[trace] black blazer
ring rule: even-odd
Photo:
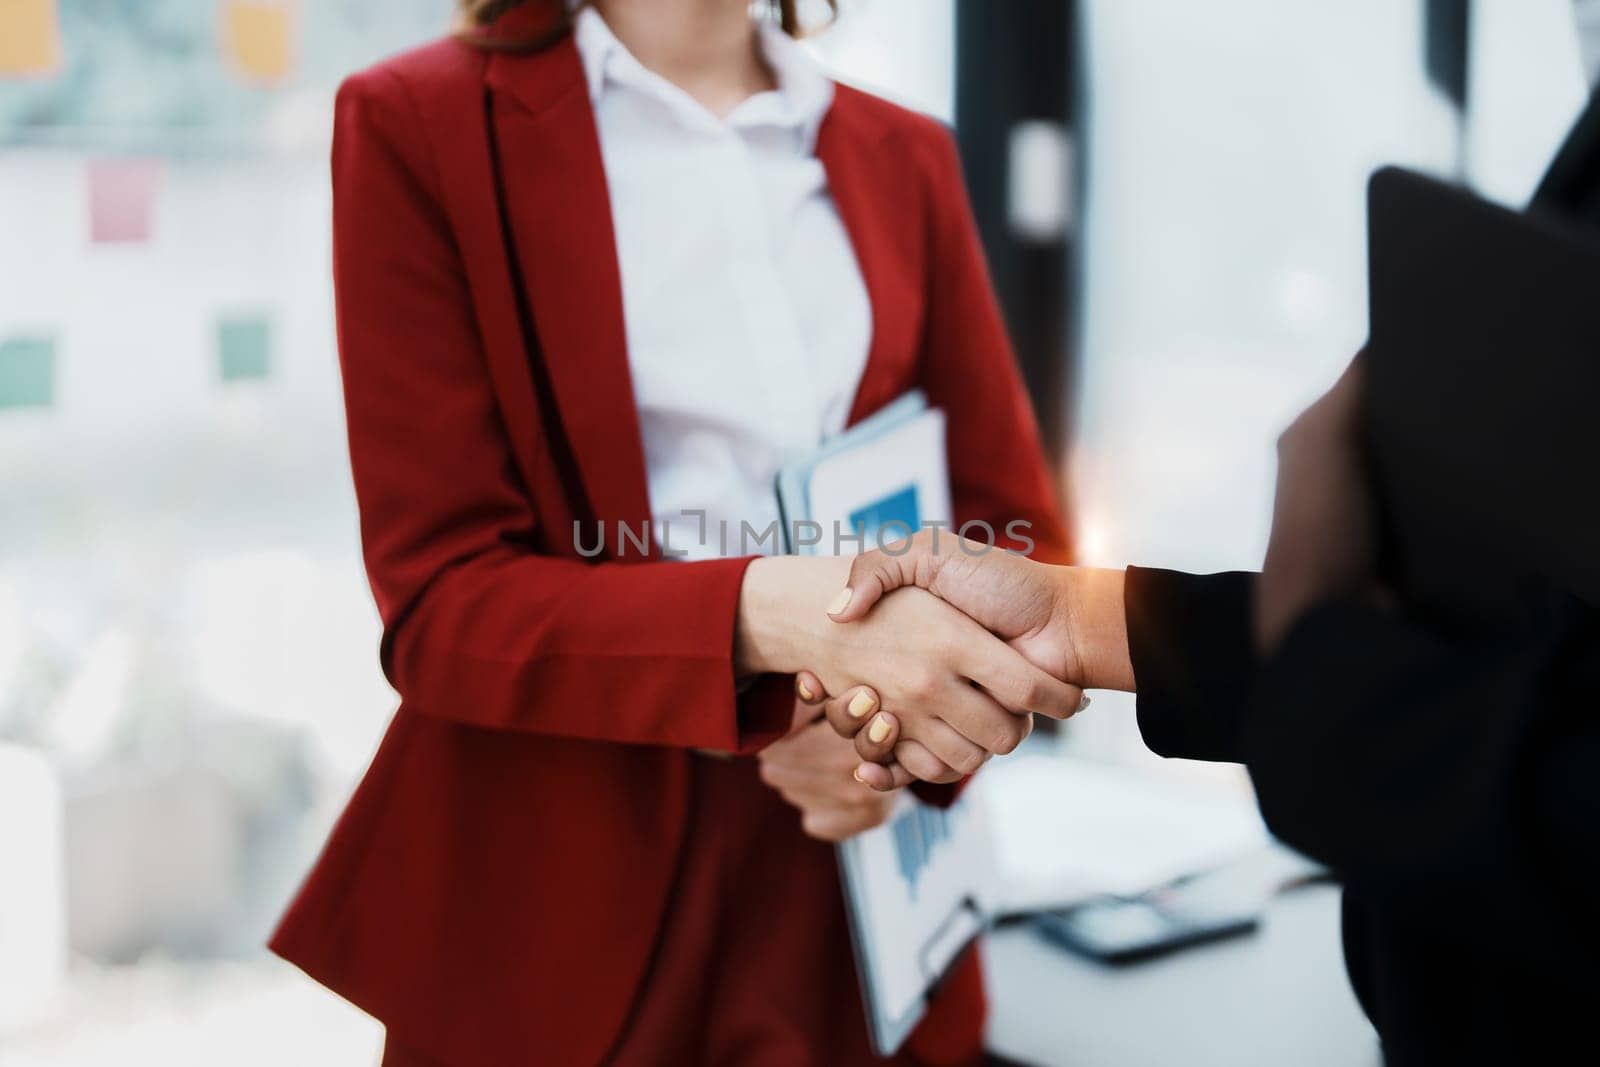
[[[1141,730],[1148,747],[1165,756],[1245,763],[1269,827],[1283,840],[1328,865],[1345,883],[1344,931],[1347,965],[1359,998],[1382,1038],[1387,1060],[1394,1065],[1553,1062],[1588,1059],[1600,1002],[1600,618],[1595,609],[1555,589],[1542,591],[1525,628],[1476,640],[1442,635],[1360,603],[1325,603],[1296,624],[1270,662],[1256,662],[1250,639],[1251,574],[1196,576],[1135,568],[1128,571],[1126,612]],[[1549,172],[1533,207],[1581,225],[1600,225],[1600,99],[1598,95]],[[1550,461],[1600,473],[1600,456],[1565,456]]]
[[[1250,646],[1250,574],[1197,576],[1134,568],[1127,580],[1127,621],[1138,694],[1138,721],[1147,746],[1164,756],[1245,763],[1251,774],[1267,824],[1278,837],[1331,867],[1346,885],[1344,936],[1349,975],[1393,1065],[1549,1062],[1529,1054],[1556,1041],[1591,1041],[1600,995],[1600,924],[1595,917],[1600,871],[1600,625],[1593,610],[1553,593],[1529,632],[1493,641],[1457,644],[1362,604],[1326,603],[1296,625],[1270,662],[1256,663]]]

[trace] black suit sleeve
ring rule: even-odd
[[[1600,948],[1600,927],[1588,906],[1600,881],[1600,626],[1593,611],[1568,601],[1515,637],[1458,642],[1365,604],[1331,603],[1316,608],[1295,626],[1274,658],[1258,665],[1250,641],[1252,574],[1202,576],[1131,567],[1125,593],[1129,646],[1138,687],[1138,721],[1147,746],[1162,756],[1246,763],[1270,828],[1282,840],[1327,864],[1368,899],[1450,938],[1480,937],[1519,957],[1553,965]]]
[[[1473,937],[1516,957],[1552,966],[1595,951],[1592,899],[1600,870],[1600,636],[1591,611],[1569,602],[1517,637],[1461,643],[1363,604],[1333,603],[1317,607],[1293,629],[1276,655],[1263,666],[1238,740],[1268,824],[1277,836],[1334,869],[1345,882],[1421,929],[1432,928],[1450,938]]]
[[[1221,762],[1242,761],[1238,735],[1251,689],[1254,661],[1250,633],[1253,574],[1229,573],[1201,576],[1156,569],[1128,568],[1125,578],[1125,607],[1130,656],[1138,689],[1137,716],[1144,743],[1161,756]]]

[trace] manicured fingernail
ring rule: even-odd
[[[1085,710],[1091,705],[1092,701],[1091,697],[1087,694],[1084,693],[1077,708],[1078,713]]]
[[[873,720],[868,729],[868,736],[870,741],[875,744],[883,742],[889,735],[891,727],[886,718],[879,716]]]
[[[802,680],[797,679],[796,686],[798,694],[803,700],[810,701],[815,698],[815,694],[807,684]]]
[[[858,719],[864,717],[876,708],[877,702],[871,693],[863,690],[858,692],[850,701],[847,707],[848,712],[852,718]]]
[[[867,784],[861,772],[860,766],[859,766],[853,770],[852,775],[855,780],[863,785]]]
[[[827,614],[832,615],[836,615],[845,610],[848,606],[852,597],[852,593],[851,588],[847,587],[839,592],[827,609]]]

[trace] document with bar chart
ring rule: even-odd
[[[929,407],[920,391],[905,394],[861,422],[824,443],[817,451],[785,466],[777,475],[775,488],[784,532],[785,550],[792,554],[827,555],[892,543],[933,521],[949,522],[952,511],[945,446],[945,420],[943,411]]]
[[[896,1051],[924,1013],[927,993],[986,924],[994,897],[990,889],[995,865],[988,824],[971,790],[947,810],[922,804],[907,793],[900,798],[890,821],[839,846],[839,859],[867,1015],[875,1048],[885,1056]],[[929,407],[924,396],[913,390],[778,473],[775,486],[789,553],[832,554],[843,550],[839,531],[862,538],[854,547],[896,540],[928,523],[952,519],[943,411]]]
[[[927,994],[975,937],[983,931],[992,912],[995,864],[990,834],[979,791],[968,790],[948,810],[927,805],[908,794],[902,795],[889,822],[838,846],[866,1011],[875,1047],[882,1056],[897,1050],[924,1013]]]

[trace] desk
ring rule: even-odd
[[[990,1046],[1000,1054],[1043,1067],[1374,1067],[1382,1064],[1375,1035],[1353,996],[1344,973],[1339,930],[1339,889],[1321,883],[1292,890],[1271,900],[1256,934],[1133,966],[1109,969],[1055,947],[1025,926],[1007,927],[989,936],[985,945],[990,995]]]

